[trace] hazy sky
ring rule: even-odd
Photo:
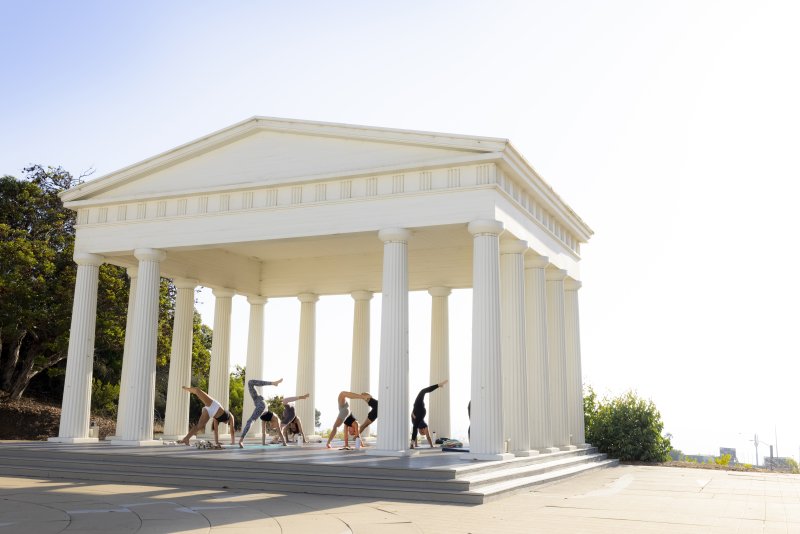
[[[61,165],[76,174],[92,166],[100,176],[256,114],[508,138],[596,233],[582,249],[581,325],[584,381],[602,393],[618,394],[631,387],[656,402],[676,446],[687,452],[716,452],[721,445],[738,447],[740,460],[753,461],[752,434],[771,444],[777,436],[780,455],[798,456],[797,379],[800,369],[797,332],[800,283],[792,270],[799,258],[792,237],[800,227],[797,190],[800,137],[800,3],[765,1],[404,2],[391,5],[377,2],[28,2],[0,0],[4,46],[0,48],[0,173],[19,175],[27,164]],[[321,299],[318,309],[318,406],[325,422],[334,417],[336,391],[348,388],[352,301],[348,296]],[[300,304],[290,299],[267,304],[267,368],[284,375],[293,394]],[[411,300],[411,391],[427,385],[429,296],[415,293]],[[468,377],[453,372],[452,400],[457,433],[465,431]],[[469,347],[452,335],[452,362],[469,360]],[[243,363],[247,334],[234,335],[233,360]],[[377,347],[380,305],[373,300],[373,347]],[[451,296],[451,307],[470,305],[469,290]],[[451,335],[469,326],[469,321],[453,313]],[[235,307],[235,324],[247,325],[247,306]],[[202,296],[204,316],[210,323],[212,299]],[[373,350],[373,388],[377,387],[377,349]]]

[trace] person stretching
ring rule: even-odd
[[[329,435],[326,448],[331,448],[331,443],[337,432],[339,425],[344,423],[345,427],[344,432],[344,446],[349,448],[349,436],[352,435],[357,438],[361,438],[359,430],[358,421],[351,415],[347,398],[354,399],[359,399],[366,400],[364,394],[359,394],[347,391],[341,391],[338,397],[338,403],[339,411],[332,430]]]
[[[182,386],[183,389],[195,395],[204,405],[197,424],[190,429],[188,433],[180,442],[189,445],[190,438],[194,436],[204,428],[210,418],[211,419],[214,436],[215,446],[222,447],[219,442],[218,427],[219,422],[229,424],[231,437],[231,444],[235,444],[235,419],[233,414],[223,408],[219,402],[197,387]]]
[[[284,446],[287,446],[286,440],[282,432],[281,432],[279,419],[272,411],[266,411],[260,415],[261,422],[262,436],[262,445],[266,445],[266,438],[268,427],[273,430],[276,430]]]
[[[239,447],[243,449],[243,442],[249,430],[251,425],[266,409],[266,405],[263,397],[256,391],[256,387],[269,385],[278,386],[283,380],[282,378],[273,382],[253,379],[248,381],[248,387],[250,395],[254,402],[254,408],[253,412],[242,429],[239,441]]]
[[[362,395],[362,399],[366,401],[370,408],[370,411],[367,415],[364,421],[361,425],[359,429],[359,434],[363,434],[364,430],[369,426],[377,419],[378,415],[378,401],[376,398],[372,397],[370,393],[365,392],[360,395]]]
[[[425,395],[447,384],[449,380],[445,380],[438,384],[434,384],[421,390],[414,401],[413,410],[411,415],[412,425],[411,448],[416,448],[417,444],[417,436],[418,432],[426,437],[432,449],[433,445],[427,423],[423,420],[427,412],[424,401]]]
[[[310,393],[307,393],[298,397],[287,397],[283,399],[284,408],[284,412],[280,422],[280,431],[284,444],[286,444],[289,430],[292,430],[295,434],[299,433],[301,435],[303,443],[307,443],[300,419],[296,415],[294,406],[291,403],[297,400],[304,400],[310,397]]]

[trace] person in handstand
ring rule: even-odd
[[[366,417],[364,421],[361,425],[359,429],[359,434],[363,434],[364,430],[369,426],[377,419],[378,415],[378,400],[372,396],[367,392],[362,392],[362,399],[366,401],[370,408],[370,410]]]
[[[294,404],[290,404],[297,400],[304,400],[310,397],[309,393],[296,397],[287,397],[283,399],[284,408],[284,412],[280,422],[280,432],[282,436],[283,443],[286,444],[289,429],[295,434],[299,433],[301,435],[303,443],[307,443],[300,419],[296,416]]]
[[[427,423],[423,420],[427,413],[424,401],[425,395],[447,384],[449,380],[445,380],[438,384],[434,384],[420,391],[415,400],[411,416],[412,424],[411,449],[416,448],[417,444],[417,438],[418,432],[426,437],[432,449],[434,447],[430,434]]]
[[[266,404],[263,397],[256,391],[256,387],[269,385],[278,386],[283,380],[282,378],[273,382],[253,379],[248,381],[248,390],[254,402],[254,409],[250,417],[243,426],[239,441],[239,447],[243,449],[243,442],[249,430],[252,423],[259,418],[266,408]]]
[[[197,424],[189,430],[188,434],[178,442],[190,445],[190,438],[194,436],[203,429],[211,418],[215,445],[220,448],[218,429],[218,423],[225,423],[229,425],[231,437],[231,444],[235,444],[235,419],[233,414],[223,408],[219,402],[211,397],[201,389],[196,387],[182,386],[183,389],[195,395],[204,405]]]
[[[358,421],[351,415],[347,398],[354,399],[359,399],[366,400],[365,395],[342,390],[338,396],[338,403],[339,411],[333,427],[329,435],[326,448],[331,448],[331,442],[336,435],[339,426],[344,423],[345,427],[344,432],[344,447],[349,449],[349,436],[352,435],[356,438],[360,438]]]

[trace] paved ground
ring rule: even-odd
[[[160,533],[164,532],[217,533],[257,532],[267,534],[318,533],[322,534],[479,533],[583,532],[600,533],[607,532],[800,533],[800,476],[655,467],[623,466],[598,471],[478,506],[425,504],[344,497],[233,491],[36,479],[0,476],[0,533],[15,532],[30,534],[100,532]]]

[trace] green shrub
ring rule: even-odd
[[[729,465],[732,457],[730,454],[724,454],[719,457],[714,459],[714,462],[718,465],[722,466],[726,466]]]
[[[589,394],[584,396],[584,407],[591,410],[586,419],[586,440],[611,457],[626,461],[660,462],[669,460],[669,453],[672,448],[669,437],[662,435],[663,425],[660,414],[652,401],[639,398],[632,390],[616,398],[598,400],[590,387]],[[591,400],[587,404],[587,396]]]
[[[796,474],[800,474],[800,466],[797,461],[792,458],[787,458],[787,463],[791,469],[791,473]]]
[[[240,427],[242,420],[244,393],[244,388],[245,368],[236,365],[234,372],[230,373],[229,390],[229,396],[230,402],[229,407],[229,411],[234,415],[236,427]]]
[[[116,384],[105,383],[98,379],[93,379],[92,384],[91,401],[92,411],[110,417],[116,417],[118,401],[120,390],[120,386]]]

